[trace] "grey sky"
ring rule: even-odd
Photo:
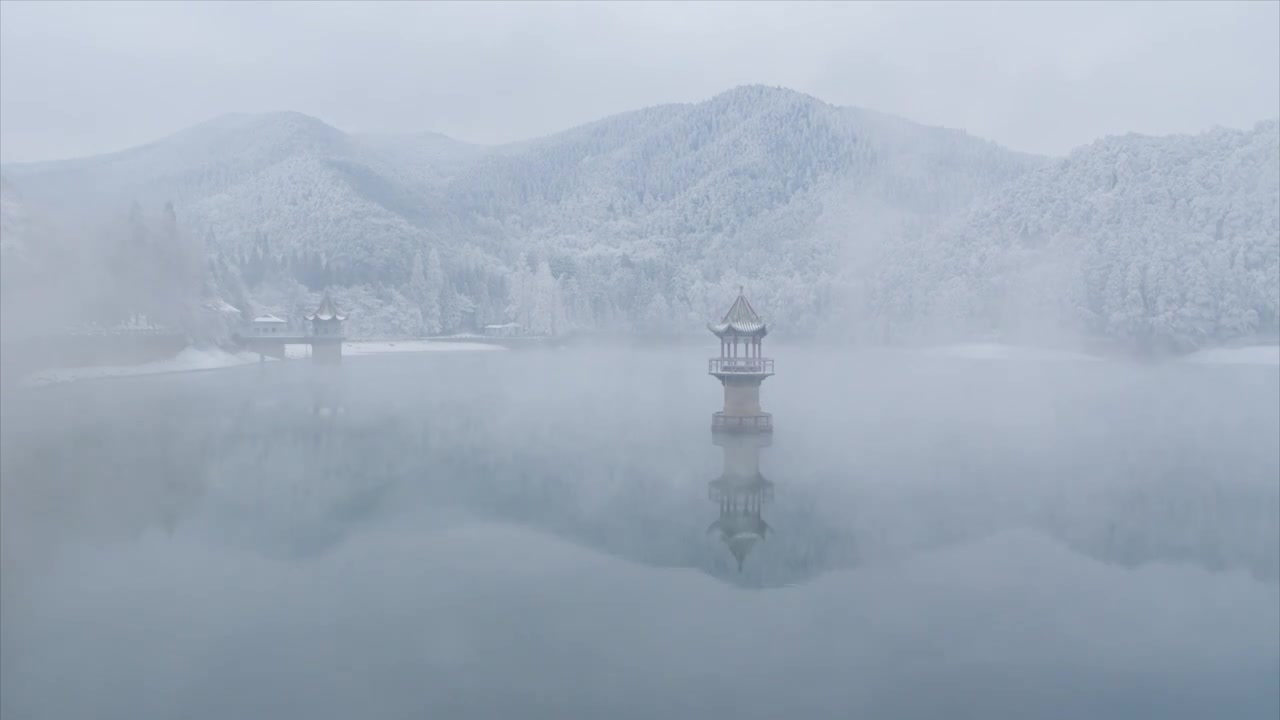
[[[875,4],[441,3],[37,3],[6,0],[0,4],[0,158],[9,162],[77,156],[137,145],[224,113],[291,110],[312,114],[346,131],[402,132],[432,130],[475,142],[500,142],[545,134],[614,113],[665,102],[702,100],[735,85],[757,82],[794,88],[836,104],[874,108],[925,123],[958,127],[1018,149],[1058,154],[1105,134],[1194,132],[1216,125],[1243,127],[1280,114],[1280,2],[1110,3]]]

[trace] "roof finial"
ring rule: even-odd
[[[740,296],[745,294],[744,285],[739,284],[739,292]]]

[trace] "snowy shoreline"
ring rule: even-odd
[[[343,354],[353,356],[384,354],[428,352],[449,352],[464,351],[468,352],[503,351],[507,349],[495,344],[428,340],[403,340],[399,341],[353,341],[344,343]]]
[[[261,362],[258,353],[246,351],[234,353],[219,349],[200,350],[189,346],[173,357],[134,365],[94,366],[44,369],[23,379],[22,384],[28,387],[41,387],[79,381],[208,371],[238,367]],[[478,343],[448,343],[423,340],[401,341],[355,341],[344,343],[343,355],[349,357],[404,353],[502,351],[501,347]],[[304,345],[286,346],[286,359],[302,359],[309,356],[309,347]],[[277,362],[276,358],[267,357],[267,362]]]
[[[238,367],[259,362],[258,353],[248,352],[233,353],[218,349],[204,350],[188,347],[173,357],[136,365],[96,366],[46,369],[28,376],[21,384],[30,387],[40,387],[77,381],[206,371]],[[343,355],[347,357],[430,352],[489,352],[506,351],[504,347],[485,343],[443,342],[432,340],[387,340],[383,341],[353,341],[344,343]],[[1036,356],[1093,361],[1101,361],[1102,357],[1079,353],[1035,351],[1029,348],[993,343],[970,343],[924,348],[924,353],[967,360],[1003,360]],[[1256,345],[1228,348],[1210,348],[1177,358],[1174,362],[1205,365],[1243,365],[1280,367],[1280,345]],[[286,359],[304,359],[309,357],[310,347],[303,345],[291,345],[286,348]],[[275,357],[266,360],[275,363]]]
[[[1256,345],[1252,346],[1215,348],[1207,349],[1196,352],[1184,357],[1182,361],[1199,364],[1234,365],[1259,365],[1280,366],[1280,345]]]
[[[1091,361],[1122,360],[1125,356],[1111,356],[1085,352],[988,342],[974,342],[922,347],[917,350],[932,355],[967,360],[1054,359]],[[1189,363],[1207,365],[1245,365],[1280,366],[1280,345],[1250,345],[1246,346],[1209,348],[1184,355],[1162,358],[1157,362]]]
[[[235,367],[258,362],[258,354],[248,352],[232,353],[217,349],[204,350],[188,347],[173,357],[134,365],[93,366],[45,369],[34,373],[23,380],[22,384],[29,387],[40,387],[78,381],[111,378],[207,371]]]

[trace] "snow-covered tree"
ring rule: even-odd
[[[463,299],[459,294],[451,281],[446,281],[444,289],[441,295],[441,323],[443,331],[452,332],[458,331],[462,321]]]

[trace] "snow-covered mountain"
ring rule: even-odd
[[[1273,119],[1244,131],[1219,129],[1195,136],[1148,137],[1137,135],[1104,138],[1032,173],[966,212],[938,238],[915,239],[895,261],[881,264],[881,271],[903,273],[898,281],[884,283],[899,306],[878,308],[884,316],[909,307],[945,310],[953,323],[970,329],[1071,331],[1117,340],[1143,349],[1185,350],[1231,339],[1276,336],[1280,318],[1280,128]]]
[[[202,239],[221,275],[236,274],[252,301],[283,313],[329,284],[361,308],[387,307],[386,317],[368,317],[365,332],[399,333],[447,330],[470,307],[480,323],[517,318],[536,328],[690,330],[719,310],[738,284],[747,284],[756,306],[785,327],[802,332],[838,327],[841,335],[882,340],[939,334],[1024,333],[1033,328],[1071,329],[1146,341],[1191,303],[1187,283],[1142,308],[1142,320],[1126,320],[1096,300],[1118,287],[1109,280],[1118,251],[1174,266],[1221,256],[1251,280],[1248,292],[1218,299],[1213,323],[1178,341],[1194,346],[1275,329],[1274,270],[1277,256],[1276,123],[1264,123],[1246,133],[1220,131],[1197,137],[1107,139],[1058,161],[1019,154],[958,131],[927,127],[866,110],[836,107],[786,89],[748,85],[698,103],[660,106],[618,115],[537,140],[496,147],[473,146],[430,133],[406,136],[351,136],[300,113],[227,116],[125,152],[65,162],[5,166],[4,173],[34,209],[122,211],[135,201],[152,208],[171,200],[186,232]],[[1236,274],[1217,272],[1209,292],[1237,286]],[[435,262],[440,272],[420,272],[416,281],[412,269]]]
[[[238,257],[265,244],[278,254],[306,248],[347,262],[374,263],[376,254],[368,248],[405,248],[427,242],[421,229],[412,224],[423,204],[412,183],[371,147],[315,119],[295,112],[263,115],[228,115],[144,146],[113,154],[65,162],[16,165],[4,169],[28,196],[50,207],[119,212],[134,202],[153,208],[171,200],[187,227],[206,238],[212,251]]]

